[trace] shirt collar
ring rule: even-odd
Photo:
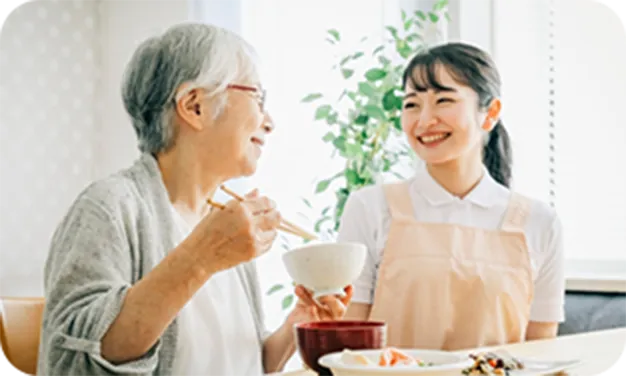
[[[441,206],[461,200],[450,193],[441,186],[428,172],[425,166],[420,166],[417,171],[412,183],[412,189],[419,194],[433,206]],[[484,166],[483,168],[484,174],[477,186],[462,200],[470,202],[484,208],[492,207],[507,197],[508,189],[496,182]]]

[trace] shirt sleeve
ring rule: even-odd
[[[124,234],[122,219],[113,215],[96,201],[84,197],[77,200],[55,233],[45,267],[44,274],[46,304],[44,309],[38,367],[38,374],[53,375],[69,374],[80,375],[151,375],[157,366],[160,340],[141,358],[122,364],[112,364],[101,356],[101,340],[119,313],[128,290],[132,284],[133,267],[130,246]]]
[[[530,314],[530,321],[541,322],[563,322],[565,318],[564,310],[565,292],[565,265],[564,252],[563,231],[562,224],[558,216],[554,214],[546,236],[543,241],[543,249],[541,249],[542,261],[539,267],[537,276],[535,280],[534,293]]]
[[[352,301],[359,303],[372,304],[377,276],[377,268],[379,256],[376,247],[375,231],[371,224],[374,219],[368,211],[365,203],[359,194],[361,192],[354,192],[348,199],[345,205],[339,228],[338,237],[338,242],[357,242],[365,245],[368,250],[365,265],[359,277],[353,284],[354,291]]]

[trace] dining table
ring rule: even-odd
[[[618,328],[584,333],[565,335],[550,339],[537,340],[499,346],[464,350],[455,352],[465,354],[478,352],[503,350],[516,358],[547,361],[580,360],[578,366],[566,370],[566,374],[571,376],[624,375],[624,369],[612,369],[624,354],[626,343],[626,328]],[[318,376],[314,371],[302,369],[271,374],[267,376]],[[619,362],[625,367],[626,361]]]

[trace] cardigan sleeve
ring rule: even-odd
[[[100,346],[102,338],[119,313],[128,290],[132,283],[134,257],[127,237],[124,217],[107,206],[105,202],[84,194],[77,199],[57,229],[53,237],[44,273],[46,303],[44,311],[38,366],[38,375],[151,375],[157,367],[160,341],[141,358],[122,364],[112,364],[101,357]]]

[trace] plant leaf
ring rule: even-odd
[[[369,116],[364,114],[360,114],[359,117],[358,115],[354,121],[355,124],[362,125],[366,125],[369,119]]]
[[[388,90],[384,95],[382,99],[382,103],[384,111],[390,111],[396,108],[397,99],[395,93],[395,88]]]
[[[405,59],[409,57],[413,51],[412,50],[404,40],[398,40],[396,44],[396,48],[398,53]]]
[[[402,21],[406,20],[407,16],[406,11],[403,9],[401,9],[401,17]]]
[[[398,131],[402,131],[401,118],[399,117],[395,117],[392,119],[394,128],[398,130]]]
[[[330,184],[330,180],[323,180],[319,182],[318,183],[316,187],[315,193],[321,193],[325,191],[329,186]]]
[[[386,46],[385,45],[381,45],[377,47],[373,50],[372,56],[373,55],[375,55],[385,49]]]
[[[336,112],[331,112],[326,118],[326,120],[327,124],[332,125],[336,124],[338,119],[338,113]]]
[[[357,156],[362,153],[360,152],[362,151],[360,145],[352,143],[347,143],[345,149],[345,153],[348,158],[352,158]]]
[[[365,76],[368,81],[373,82],[380,80],[386,77],[387,76],[387,72],[385,70],[377,68],[372,68],[365,73]]]
[[[386,26],[386,28],[391,34],[394,38],[395,39],[399,38],[398,37],[398,32],[397,28],[390,26]]]
[[[439,16],[436,14],[431,12],[431,13],[428,14],[429,18],[431,22],[436,23],[439,21]]]
[[[336,136],[335,135],[335,134],[331,132],[327,132],[322,139],[325,142],[329,142],[334,140]]]
[[[352,54],[352,59],[356,60],[357,59],[365,55],[364,54],[363,52],[358,52],[353,55]]]
[[[379,58],[378,57],[380,63],[384,65],[390,64],[392,62],[389,59],[384,56],[380,55]]]
[[[329,216],[324,216],[315,223],[314,227],[314,231],[318,233],[321,231],[321,225],[327,221],[333,219]]]
[[[344,78],[347,79],[353,76],[354,72],[354,70],[353,69],[349,69],[345,68],[347,69],[342,69],[341,72]]]
[[[305,198],[302,198],[302,200],[305,204],[307,206],[312,209],[313,208],[309,200]]]
[[[328,34],[330,34],[333,38],[336,41],[340,41],[340,36],[339,32],[335,29],[330,29],[329,31],[328,29]]]
[[[419,10],[415,12],[415,15],[424,21],[428,20],[426,15],[423,11]]]
[[[411,34],[406,37],[406,41],[408,42],[412,42],[416,40],[423,40],[423,37],[420,35],[416,33],[412,33],[414,34]]]
[[[308,103],[323,97],[324,96],[320,93],[313,93],[304,97],[301,101],[305,103]]]
[[[267,295],[271,295],[283,289],[284,287],[284,285],[280,284],[276,284],[270,288],[267,293]]]
[[[345,171],[346,179],[349,183],[353,185],[357,185],[359,184],[361,180],[358,174],[355,170],[351,169],[349,169]]]
[[[352,56],[348,56],[344,57],[340,62],[339,65],[342,66],[344,65],[352,59]]]
[[[345,151],[345,146],[346,140],[345,136],[339,136],[334,139],[332,143],[339,151]]]
[[[375,88],[372,87],[369,83],[365,82],[361,82],[358,84],[358,88],[359,92],[368,97],[375,97],[377,93],[376,92]]]
[[[288,295],[284,297],[282,301],[282,306],[283,310],[290,308],[293,303],[294,299],[294,295]]]
[[[375,105],[369,104],[364,107],[365,112],[372,118],[379,120],[381,120],[385,119],[385,114],[383,110],[379,107]]]
[[[436,11],[445,9],[448,5],[448,0],[439,0],[433,7],[433,9],[436,10]]]
[[[407,31],[408,31],[413,23],[411,19],[404,21],[404,30]]]
[[[318,107],[315,113],[315,120],[319,120],[328,117],[332,109],[333,108],[329,105],[323,105],[319,107]]]
[[[387,159],[384,159],[383,162],[383,172],[387,172],[390,171],[391,166],[391,162]]]

